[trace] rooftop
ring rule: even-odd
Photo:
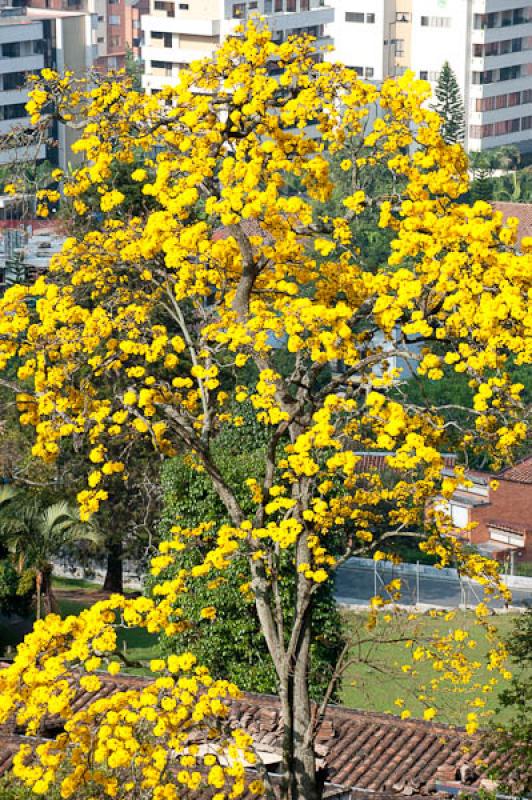
[[[396,716],[356,710],[330,705],[317,730],[315,749],[320,765],[326,769],[327,781],[336,787],[342,787],[354,800],[371,795],[374,800],[389,800],[403,796],[420,798],[455,789],[474,791],[482,786],[482,773],[478,763],[482,757],[490,766],[500,761],[500,756],[484,750],[479,735],[467,735],[463,729],[435,723],[409,719],[403,720]],[[276,696],[245,694],[242,698],[231,703],[230,721],[234,726],[243,728],[253,736],[257,750],[270,754],[269,761],[273,770],[279,762],[282,734],[279,701]],[[140,687],[151,679],[137,676],[111,676],[104,674],[100,691],[92,694],[79,690],[72,707],[77,711],[98,699],[116,692]],[[31,740],[5,728],[0,733],[0,775],[10,768],[13,755],[20,744]],[[62,728],[61,720],[55,716],[46,722],[41,733],[48,738],[57,734]]]

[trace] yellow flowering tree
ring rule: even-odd
[[[449,522],[430,500],[437,494],[448,498],[464,474],[442,475],[447,426],[440,409],[403,399],[400,381],[412,373],[440,381],[445,364],[468,376],[474,397],[465,436],[469,447],[487,448],[495,461],[507,460],[526,434],[520,386],[512,384],[507,367],[530,359],[527,300],[530,240],[516,249],[516,226],[482,202],[469,207],[458,202],[467,187],[466,158],[460,146],[443,142],[438,115],[424,107],[430,88],[409,73],[375,88],[341,65],[320,62],[311,39],[292,39],[277,46],[268,31],[252,25],[224,43],[212,58],[182,73],[178,85],[150,97],[134,91],[126,79],[91,86],[50,73],[32,90],[29,110],[36,125],[52,116],[83,128],[76,148],[84,163],[62,182],[79,220],[77,236],[69,238],[47,274],[30,287],[12,287],[1,300],[0,367],[17,358],[21,420],[36,429],[35,453],[50,462],[68,439],[90,443],[87,487],[78,495],[82,517],[89,518],[108,497],[107,481],[126,472],[117,451],[131,452],[138,441],[149,441],[163,457],[186,451],[190,463],[207,474],[227,511],[229,524],[173,528],[174,539],[163,544],[151,570],[161,578],[152,598],[124,604],[125,622],[172,635],[183,628],[178,599],[190,577],[217,580],[236,555],[247,558],[252,580],[241,589],[252,597],[276,672],[284,727],[282,797],[296,800],[319,798],[313,739],[319,715],[309,702],[307,669],[316,589],[351,555],[368,551],[380,559],[393,536],[426,530],[424,548],[486,584],[497,585],[496,570],[482,558],[468,554],[448,536]],[[72,656],[67,631],[59,630],[52,656],[44,626],[66,626],[56,619],[41,623],[38,636],[11,668],[6,714],[41,718],[50,699],[38,690],[58,673],[67,717],[65,671],[104,653],[94,615],[117,613],[101,606],[79,620],[76,637],[89,648]],[[248,480],[252,511],[244,510],[212,457],[212,443],[222,425],[241,426],[238,404],[250,402],[267,438],[261,472]],[[380,226],[393,232],[387,262],[377,269],[364,267],[353,234],[357,218],[377,208]],[[456,655],[453,636],[414,652],[414,661],[432,660],[436,674],[463,684],[472,678],[465,647]],[[333,190],[329,156],[349,149],[342,166],[352,180],[337,215],[323,211]],[[169,578],[165,574],[178,550],[210,541],[202,563]],[[86,730],[107,731],[109,709],[96,707],[90,721],[67,723],[66,740],[73,749]],[[148,201],[132,210],[113,178],[126,165]],[[365,190],[376,168],[384,168],[403,190],[378,199]],[[397,479],[361,469],[361,451],[387,450],[387,465]],[[295,599],[287,622],[282,599],[280,560],[296,575]],[[288,350],[288,366],[278,367],[278,346]],[[206,607],[198,624],[209,624],[217,609]],[[94,767],[82,762],[86,780],[94,780]],[[500,666],[501,652],[492,652],[493,669]],[[468,724],[473,731],[477,714],[471,710]],[[146,706],[159,709],[160,694]]]

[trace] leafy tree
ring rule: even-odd
[[[36,596],[36,609],[37,619],[41,618],[42,598],[47,613],[57,610],[52,588],[53,558],[58,556],[62,549],[82,541],[99,542],[99,535],[91,525],[80,521],[77,509],[72,508],[64,501],[45,507],[40,504],[38,496],[18,492],[10,486],[3,486],[0,491],[0,541],[10,551],[18,577],[18,593],[25,594],[31,585],[35,582]]]
[[[500,694],[501,707],[509,721],[502,724],[495,724],[486,738],[486,744],[500,753],[502,757],[498,766],[492,774],[501,782],[503,789],[515,796],[528,797],[532,790],[532,750],[530,746],[532,739],[532,684],[531,680],[532,662],[532,609],[528,609],[524,614],[517,618],[507,642],[508,649],[513,661],[511,685]]]
[[[153,98],[134,93],[126,80],[87,86],[52,74],[32,92],[29,109],[37,125],[67,115],[90,122],[75,147],[87,160],[64,184],[82,216],[90,212],[83,199],[97,186],[102,220],[95,229],[68,239],[50,274],[31,287],[12,287],[0,302],[0,367],[19,357],[18,379],[27,383],[19,400],[23,420],[36,429],[35,452],[52,461],[68,440],[89,442],[87,486],[78,496],[83,520],[108,499],[108,481],[123,471],[126,456],[149,441],[163,457],[188,456],[207,475],[225,510],[224,517],[192,527],[176,525],[151,565],[158,582],[149,598],[111,597],[74,620],[51,617],[27,637],[24,653],[0,678],[5,697],[0,720],[14,713],[35,732],[42,717],[58,707],[69,722],[66,734],[39,752],[47,777],[37,779],[22,755],[17,773],[42,793],[56,778],[55,764],[61,761],[65,793],[113,794],[140,789],[151,800],[168,784],[175,797],[175,763],[185,789],[201,790],[201,765],[212,763],[205,782],[225,792],[244,792],[248,740],[238,743],[223,724],[233,686],[211,680],[189,653],[153,661],[156,685],[101,701],[79,715],[70,707],[72,690],[64,676],[88,691],[98,691],[101,681],[94,672],[103,662],[116,671],[114,625],[144,625],[149,631],[172,636],[216,619],[216,607],[203,607],[199,620],[186,620],[179,603],[197,577],[216,581],[239,557],[247,560],[256,612],[276,673],[284,736],[280,793],[283,800],[318,800],[323,789],[316,770],[314,736],[329,693],[313,708],[309,680],[313,624],[320,590],[346,558],[362,552],[381,559],[391,539],[426,527],[422,548],[504,595],[494,563],[468,551],[449,535],[449,520],[428,502],[437,494],[450,498],[461,478],[442,474],[449,429],[438,405],[397,400],[395,359],[412,358],[420,375],[440,382],[446,365],[468,375],[473,398],[467,407],[469,444],[485,447],[495,462],[508,461],[527,434],[520,385],[514,385],[506,367],[527,362],[527,255],[515,253],[515,227],[502,224],[485,204],[469,206],[457,202],[467,188],[466,159],[461,148],[447,145],[439,133],[439,116],[425,106],[427,95],[409,73],[375,88],[341,65],[317,62],[313,44],[306,39],[274,44],[270,32],[250,24],[243,36],[228,38],[214,55]],[[214,447],[223,426],[243,427],[239,405],[249,401],[266,441],[259,479],[250,474],[246,504],[216,463]],[[393,232],[387,260],[370,269],[359,256],[350,225],[373,201],[363,187],[381,163],[394,173],[399,195],[378,202],[380,227]],[[413,650],[411,666],[426,661],[434,667],[432,686],[475,684],[477,661],[471,659],[467,631]],[[336,215],[324,210],[334,188],[324,142],[330,152],[341,151],[352,136],[365,151],[346,167],[353,179]],[[157,206],[138,216],[125,211],[124,194],[113,186],[111,163],[133,164],[140,150],[145,164],[130,175]],[[360,450],[388,450],[387,466],[401,475],[398,481],[361,469]],[[183,551],[201,549],[205,557],[189,570],[172,571]],[[282,600],[288,564],[295,594],[287,626]],[[463,696],[469,732],[479,725],[478,699]],[[77,759],[87,760],[87,726],[99,760],[80,777]],[[218,743],[207,763],[190,742]],[[274,343],[283,340],[291,357],[278,369]],[[492,645],[491,666],[501,669],[504,652]],[[373,629],[383,599],[375,598],[369,624]],[[311,139],[306,128],[316,122],[323,140]],[[287,193],[294,180],[301,183],[301,196]],[[119,746],[124,719],[128,719],[127,742]],[[276,78],[267,73],[273,59],[281,73]]]
[[[449,62],[445,61],[440,72],[435,91],[437,101],[433,106],[434,110],[442,117],[441,135],[448,144],[462,143],[464,139],[465,123],[464,106],[459,86],[455,74],[450,66]]]
[[[190,590],[183,598],[182,607],[186,619],[199,620],[202,608],[216,607],[216,616],[208,626],[191,626],[181,634],[163,638],[163,651],[169,653],[191,651],[215,678],[231,678],[242,690],[275,693],[277,688],[275,669],[259,624],[251,591],[241,591],[252,580],[247,559],[241,557],[234,560],[218,579],[207,583],[200,577],[191,583]],[[167,462],[163,470],[162,480],[165,498],[161,526],[163,539],[172,539],[171,529],[176,522],[189,528],[194,528],[203,522],[228,522],[227,513],[208,476],[194,468],[185,455]],[[258,425],[251,408],[243,408],[244,425],[238,429],[228,426],[223,428],[212,445],[213,459],[228,484],[232,486],[244,510],[252,514],[253,506],[245,480],[261,479],[266,445],[265,429]],[[309,674],[310,693],[313,698],[320,699],[326,690],[343,646],[341,620],[334,598],[331,584],[325,584],[317,595],[314,613]],[[182,568],[188,571],[200,564],[214,542],[207,539],[196,548],[183,551],[171,571],[175,576]],[[286,618],[287,630],[295,592],[290,563],[283,565],[286,575],[283,581],[283,612]],[[153,578],[152,585],[158,582]]]

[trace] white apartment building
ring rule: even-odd
[[[60,124],[51,134],[58,143],[56,148],[50,148],[45,142],[28,149],[5,146],[10,144],[9,136],[15,129],[22,131],[31,124],[25,105],[28,100],[28,87],[24,85],[28,74],[37,73],[46,66],[60,71],[71,69],[76,72],[82,72],[92,65],[92,17],[86,13],[54,11],[43,9],[0,7],[0,140],[4,140],[0,152],[0,165],[11,163],[15,160],[41,160],[46,158],[62,167],[71,159],[70,146],[76,135]]]
[[[466,150],[475,151],[511,144],[517,145],[523,150],[532,149],[532,4],[526,0],[331,0],[335,12],[334,23],[327,29],[334,41],[335,50],[327,56],[357,69],[362,76],[378,81],[390,75],[398,75],[408,69],[435,86],[443,63],[448,60],[460,85],[466,113]]]
[[[152,93],[175,81],[180,70],[192,62],[212,54],[219,44],[238,24],[253,15],[266,16],[276,41],[281,42],[290,35],[307,33],[316,37],[319,45],[331,44],[332,40],[326,34],[326,26],[333,21],[333,9],[325,5],[326,0],[214,0],[150,0],[150,13],[140,18],[143,35],[141,53],[144,64],[143,87],[148,93]]]

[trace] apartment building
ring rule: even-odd
[[[334,41],[335,49],[329,56],[357,69],[362,76],[378,81],[389,75],[401,75],[407,68],[435,86],[443,63],[448,60],[457,77],[465,106],[467,126],[465,144],[468,150],[477,151],[510,144],[519,146],[523,150],[532,149],[532,5],[524,0],[331,0],[335,14],[334,23],[327,29]]]
[[[30,148],[13,146],[9,137],[15,130],[22,132],[31,125],[25,106],[28,99],[28,88],[24,84],[29,73],[36,73],[46,66],[59,70],[70,69],[79,73],[90,67],[93,58],[91,17],[86,13],[0,6],[0,142],[0,165],[10,163],[16,160],[41,160],[45,158],[64,167],[69,159],[70,146],[75,137],[75,133],[60,125],[51,133],[57,142],[57,147],[51,147],[44,142]]]
[[[180,70],[194,61],[211,55],[221,42],[237,25],[253,15],[265,16],[276,41],[281,42],[291,35],[307,33],[316,37],[320,45],[331,44],[332,40],[326,33],[326,26],[333,21],[333,9],[325,5],[325,0],[217,0],[150,0],[150,13],[142,18],[142,30],[143,36],[141,53],[144,64],[143,86],[148,93],[153,93],[176,80]]]
[[[140,59],[140,17],[149,11],[149,0],[30,0],[31,6],[35,8],[68,11],[81,11],[91,14],[93,19],[93,28],[92,41],[96,50],[93,66],[101,72],[106,72],[124,67],[127,52],[131,51],[134,58]]]

